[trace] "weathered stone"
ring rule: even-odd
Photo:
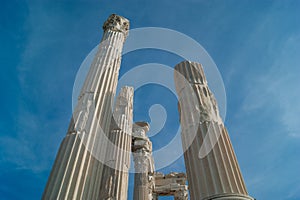
[[[133,125],[132,140],[133,138],[132,145],[132,150],[135,167],[134,188],[134,195],[133,200],[153,200],[152,193],[154,188],[154,184],[152,176],[154,172],[154,164],[152,156],[152,144],[146,134],[149,130],[149,124],[145,122],[137,122]]]
[[[85,81],[78,99],[78,103],[74,111],[67,134],[62,142],[46,186],[42,199],[87,199],[126,200],[128,187],[128,172],[130,165],[130,151],[133,155],[135,172],[134,189],[134,200],[156,200],[161,196],[174,196],[174,200],[188,200],[188,188],[186,184],[188,178],[191,200],[253,200],[248,195],[227,131],[220,117],[217,102],[209,88],[201,64],[185,61],[175,66],[175,84],[179,99],[178,107],[180,114],[180,120],[182,131],[182,141],[187,174],[173,172],[166,175],[155,171],[152,153],[152,144],[146,134],[149,130],[149,124],[145,122],[137,122],[132,125],[133,111],[133,87],[123,87],[116,101],[113,114],[112,107],[118,80],[123,44],[128,34],[129,22],[126,18],[112,14],[103,25],[104,34],[95,57]]]
[[[129,27],[129,22],[125,18],[115,15],[111,15],[103,26],[104,32],[102,40],[89,71],[78,99],[78,103],[74,111],[67,134],[62,142],[46,186],[43,195],[42,199],[98,199],[100,190],[103,170],[103,164],[98,159],[106,156],[106,147],[105,138],[109,131],[112,114],[112,102],[115,96],[117,83],[121,60],[121,53],[125,39],[127,35]]]
[[[154,175],[154,179],[155,185],[153,192],[153,193],[155,197],[162,196],[174,196],[174,199],[179,200],[188,200],[188,188],[186,184],[186,175],[183,173],[177,173],[173,172],[169,174],[165,175],[156,172]]]
[[[134,91],[132,87],[123,87],[121,90],[119,95],[116,100],[114,113],[113,114],[110,133],[108,136],[109,142],[107,149],[104,169],[103,170],[103,176],[101,181],[100,196],[99,194],[100,199],[105,199],[126,200],[128,191],[128,173],[130,165],[131,142],[133,110],[133,91]]]
[[[188,179],[188,182],[191,200],[231,199],[252,199],[248,195],[244,181],[235,155],[226,129],[219,115],[218,107],[215,99],[208,87],[204,72],[200,64],[193,62],[185,61],[175,65],[175,82],[176,88],[179,98],[179,104],[180,120],[182,131],[182,142],[184,151],[184,156]],[[201,153],[201,145],[205,151]]]

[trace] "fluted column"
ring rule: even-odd
[[[63,139],[45,189],[43,195],[43,199],[98,199],[103,168],[103,164],[98,159],[105,156],[106,143],[105,138],[109,130],[112,113],[112,102],[115,95],[120,65],[122,48],[128,32],[129,26],[129,21],[123,17],[112,14],[103,25],[104,34],[80,94],[66,137]]]
[[[149,125],[145,122],[137,122],[133,125],[133,129],[132,138],[133,140],[132,145],[132,150],[134,162],[135,171],[134,180],[134,195],[133,200],[152,200],[152,195],[154,184],[152,176],[154,171],[154,164],[152,154],[152,144],[146,134],[149,130]]]
[[[99,199],[127,200],[128,184],[128,173],[130,165],[131,141],[132,128],[133,108],[133,88],[125,86],[121,90],[119,95],[116,100],[114,111],[111,124],[110,133],[108,137],[110,142],[107,147],[105,163],[104,167],[100,192]]]
[[[185,150],[184,156],[187,173],[190,196],[192,200],[210,200],[214,199],[218,200],[241,199],[252,199],[248,195],[244,181],[233,149],[226,129],[219,115],[217,103],[213,95],[209,89],[207,83],[201,64],[187,61],[183,61],[175,66],[175,82],[176,88],[179,98],[179,104],[180,120],[182,131],[182,143]]]

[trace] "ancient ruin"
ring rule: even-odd
[[[155,170],[155,164],[152,154],[152,143],[147,135],[150,127],[147,122],[133,122],[133,104],[134,88],[126,86],[122,88],[114,103],[121,60],[122,49],[129,30],[129,22],[126,18],[112,14],[103,25],[104,34],[84,83],[66,135],[61,144],[45,188],[42,199],[72,199],[127,200],[128,180],[131,154],[134,161],[134,200],[156,200],[161,196],[173,196],[175,200],[185,200],[189,198],[195,200],[230,200],[234,199],[247,200],[254,199],[248,196],[244,181],[226,129],[220,117],[216,100],[209,88],[201,64],[185,61],[175,66],[175,84],[179,99],[180,122],[182,127],[182,143],[187,174],[180,172],[171,172],[167,174],[163,174]],[[203,145],[205,150],[200,150]]]

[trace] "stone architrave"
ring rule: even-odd
[[[175,66],[175,72],[174,76],[176,88],[179,99],[179,104],[180,120],[182,131],[182,144],[185,151],[184,156],[188,180],[190,195],[191,200],[227,200],[231,199],[248,200],[254,199],[249,197],[230,139],[226,129],[219,115],[217,103],[208,86],[201,64],[187,61],[183,61]],[[207,155],[200,157],[200,151],[202,144],[207,150]],[[205,140],[207,134],[209,134],[208,140]],[[213,148],[209,152],[209,146]]]
[[[127,200],[128,186],[128,173],[130,165],[130,161],[131,145],[132,140],[131,136],[132,132],[133,106],[133,98],[134,88],[125,86],[121,90],[119,95],[116,100],[114,111],[112,119],[110,133],[108,137],[110,142],[107,146],[105,164],[103,172],[102,180],[99,198],[102,199]]]
[[[106,143],[105,139],[110,127],[110,123],[112,116],[112,103],[115,95],[121,60],[121,54],[124,42],[128,33],[129,27],[129,21],[123,17],[112,14],[103,25],[104,34],[85,81],[78,100],[78,103],[74,111],[66,137],[62,141],[44,191],[42,199],[98,199],[103,169],[103,164],[99,159],[105,157]]]
[[[155,186],[153,192],[153,197],[159,198],[157,197],[162,196],[174,196],[174,200],[188,200],[188,188],[186,184],[186,174],[173,172],[169,174],[165,175],[161,173],[157,172],[154,173],[154,178]]]

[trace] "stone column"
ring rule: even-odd
[[[183,61],[175,66],[175,82],[177,93],[179,97],[179,104],[180,120],[182,131],[182,137],[183,149],[185,149],[184,157],[187,172],[190,197],[193,200],[218,200],[241,199],[248,200],[252,199],[248,195],[244,181],[227,131],[219,115],[217,103],[213,95],[209,89],[207,83],[201,64],[187,61]]]
[[[134,91],[132,87],[123,87],[116,101],[112,120],[111,125],[110,133],[108,137],[110,142],[107,147],[105,163],[101,184],[99,199],[127,200],[128,184],[128,173],[130,165],[131,141],[132,126],[133,110],[133,91]]]
[[[123,17],[112,14],[103,25],[104,34],[82,89],[66,136],[62,142],[42,197],[44,199],[97,199],[99,194],[103,165],[99,158],[105,157],[106,144],[105,139],[109,130],[112,113],[112,102],[115,95],[120,65],[122,47],[128,33],[129,25],[129,21]]]
[[[154,185],[153,182],[152,175],[154,171],[154,165],[152,155],[152,144],[146,134],[149,130],[149,124],[145,122],[137,122],[133,125],[132,140],[133,138],[132,147],[133,157],[135,166],[134,189],[134,195],[133,200],[152,200],[152,194]]]

